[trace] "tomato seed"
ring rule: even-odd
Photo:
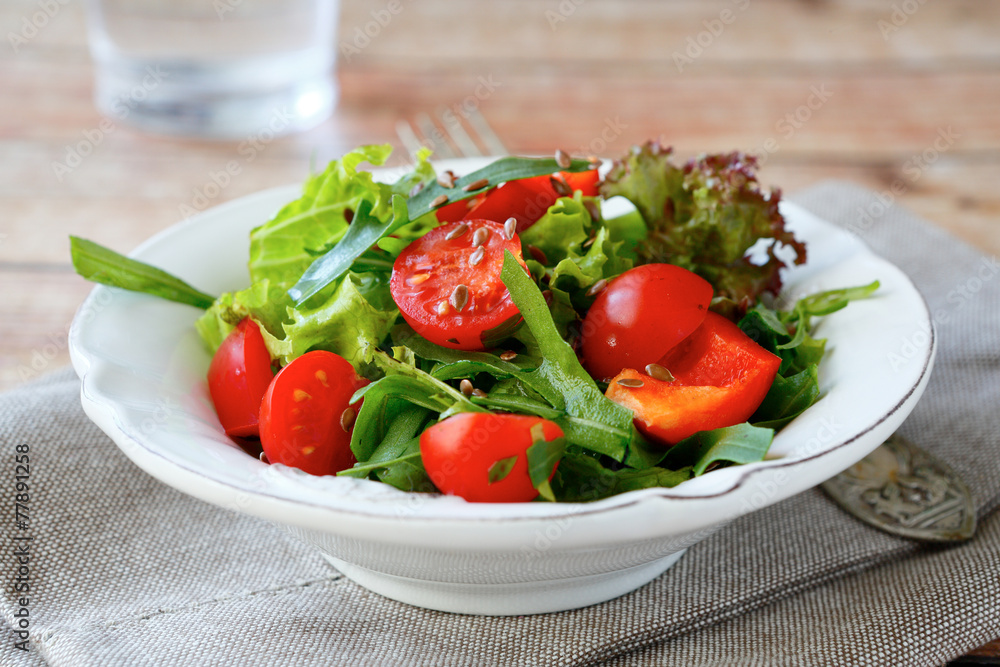
[[[504,238],[507,240],[512,240],[516,232],[517,222],[516,218],[510,217],[505,221],[503,230]]]
[[[349,432],[355,421],[357,415],[355,410],[349,406],[343,412],[340,417],[340,425],[345,432]]]
[[[675,379],[671,372],[666,368],[658,364],[652,363],[646,366],[645,369],[646,374],[655,379],[666,382],[673,382]]]
[[[484,257],[485,253],[485,248],[479,245],[469,258],[469,266],[477,266],[481,262]]]
[[[437,307],[437,311],[439,315],[446,315],[448,308],[448,301],[441,301]]]
[[[485,244],[489,236],[489,230],[483,227],[481,227],[474,232],[472,243],[473,247],[477,247],[481,246]]]
[[[555,159],[558,166],[562,169],[568,169],[571,165],[571,159],[569,155],[560,149],[555,150]]]
[[[308,446],[304,447],[300,450],[303,455],[308,456],[315,452],[316,448],[315,446]]]
[[[598,294],[606,288],[608,283],[606,279],[602,278],[597,281],[587,290],[586,295],[589,296],[594,296]]]
[[[488,179],[482,178],[467,184],[462,188],[464,191],[469,192],[476,190],[482,189],[489,185]]]
[[[466,397],[471,396],[474,390],[472,383],[467,379],[463,379],[460,383],[460,390],[462,394]]]
[[[431,207],[434,208],[440,207],[448,202],[448,198],[447,195],[440,195],[434,199],[431,203]]]
[[[317,370],[314,375],[317,380],[325,387],[329,387],[327,374],[322,370]]]
[[[463,223],[453,229],[445,236],[445,240],[452,240],[457,238],[463,235],[468,231],[469,227],[467,224]]]
[[[617,384],[624,387],[635,388],[642,387],[644,384],[643,380],[627,378],[623,378],[618,380],[617,379]]]
[[[293,392],[293,400],[296,402],[301,402],[312,398],[306,391],[300,389],[295,389]]]
[[[412,276],[406,280],[407,284],[413,286],[417,286],[427,281],[430,277],[430,273],[420,273]]]
[[[467,286],[461,284],[455,287],[449,299],[450,304],[454,307],[456,311],[462,311],[468,303],[469,295]]]
[[[518,356],[516,352],[512,351],[505,351],[499,355],[500,359],[504,361],[511,361]]]

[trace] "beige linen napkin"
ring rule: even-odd
[[[2,450],[0,521],[8,546],[0,560],[5,592],[0,608],[5,624],[0,664],[23,665],[468,665],[936,665],[1000,636],[1000,514],[990,512],[1000,503],[1000,344],[1000,286],[997,263],[887,203],[888,193],[878,195],[835,182],[806,191],[793,199],[824,218],[855,229],[879,252],[913,276],[939,321],[939,359],[925,396],[901,432],[948,463],[969,483],[982,521],[974,540],[952,548],[924,546],[880,533],[848,517],[816,489],[740,519],[694,547],[667,573],[632,594],[590,608],[548,615],[502,618],[460,616],[418,609],[377,596],[341,577],[313,551],[269,523],[204,504],[163,485],[134,467],[84,415],[78,401],[79,382],[68,369],[0,397],[0,446]],[[21,530],[16,523],[15,455],[19,444],[30,456],[29,523]],[[28,601],[20,604],[17,554],[28,534]],[[27,652],[15,647],[27,612]]]

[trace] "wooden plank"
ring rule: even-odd
[[[903,3],[893,0],[822,3],[791,0],[729,0],[658,2],[654,0],[589,0],[585,2],[539,2],[535,0],[469,1],[423,0],[419,2],[401,2],[398,14],[388,12],[388,2],[341,2],[337,48],[345,65],[376,59],[413,60],[477,59],[657,61],[673,64],[674,54],[695,54],[695,65],[760,61],[781,65],[820,63],[906,60],[931,62],[943,59],[983,59],[1000,57],[1000,41],[996,40],[995,26],[1000,24],[1000,4],[975,0],[955,0],[945,3]],[[68,2],[46,17],[37,0],[10,0],[0,5],[0,31],[9,45],[0,51],[0,58],[45,57],[64,52],[84,55],[86,43],[81,3]],[[13,33],[26,41],[16,40],[17,52],[9,36]]]

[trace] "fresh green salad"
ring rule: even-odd
[[[813,318],[827,315],[876,290],[878,283],[815,294],[786,305],[779,296],[785,267],[805,262],[806,248],[786,227],[778,206],[780,193],[759,187],[755,159],[741,153],[708,155],[678,165],[668,149],[648,141],[601,171],[595,159],[503,157],[472,173],[436,172],[426,151],[396,182],[380,183],[362,165],[382,166],[392,152],[390,146],[360,146],[306,181],[302,195],[250,234],[249,285],[241,291],[211,296],[154,267],[116,254],[90,241],[71,237],[74,267],[90,280],[203,308],[195,326],[213,356],[206,381],[223,430],[249,453],[314,474],[365,477],[408,491],[453,494],[474,502],[589,501],[636,489],[673,486],[718,466],[762,461],[776,432],[820,398],[818,370],[826,342],[811,335]]]

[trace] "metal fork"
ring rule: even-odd
[[[507,155],[507,149],[477,108],[463,109],[456,111],[452,109],[438,110],[436,119],[426,112],[421,112],[415,116],[412,123],[405,120],[399,120],[396,125],[397,135],[411,156],[415,161],[417,152],[423,147],[431,148],[436,159],[444,159],[490,155]]]

